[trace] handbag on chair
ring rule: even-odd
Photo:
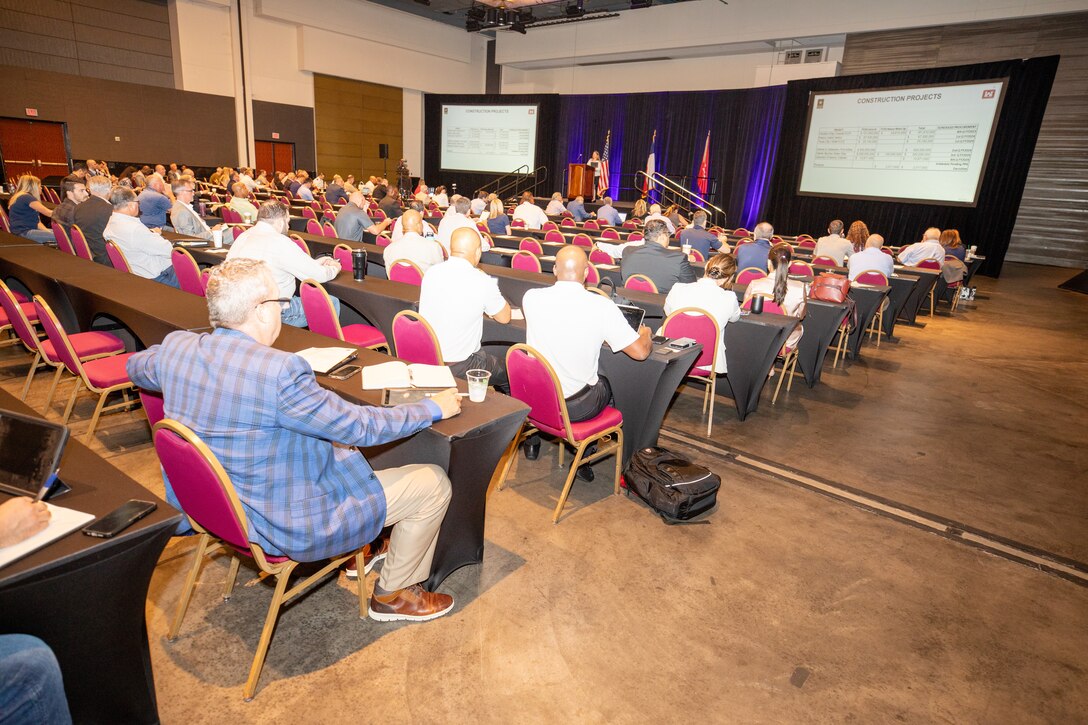
[[[850,282],[847,277],[830,273],[823,273],[814,278],[809,290],[809,298],[819,300],[836,303],[842,303],[846,301],[850,287]]]

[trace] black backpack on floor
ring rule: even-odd
[[[684,456],[660,447],[647,447],[635,452],[623,472],[628,493],[634,494],[645,502],[669,524],[686,521],[714,507],[721,482],[720,477],[708,469],[692,462]]]

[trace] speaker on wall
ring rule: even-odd
[[[389,159],[389,145],[386,143],[379,143],[379,158],[384,159]]]

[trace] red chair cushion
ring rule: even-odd
[[[69,340],[77,356],[81,359],[112,353],[122,352],[125,348],[121,340],[109,333],[101,332],[82,332],[68,335]],[[54,363],[59,361],[52,342],[48,340],[41,340],[40,344],[47,360]]]
[[[570,424],[575,440],[580,441],[593,437],[603,431],[622,424],[622,414],[616,408],[606,407],[599,415],[588,420]],[[543,432],[560,437],[565,437],[565,431],[541,424],[535,420],[531,420],[532,424],[539,428]]]
[[[20,307],[29,322],[33,323],[38,321],[38,316],[35,308],[32,302],[20,302]],[[3,309],[0,309],[0,327],[9,325],[11,322],[6,313]]]
[[[367,325],[362,323],[343,326],[342,329],[345,341],[350,343],[359,347],[368,347],[385,344],[386,340],[383,334],[378,328]]]
[[[125,353],[118,355],[84,362],[83,367],[89,381],[95,388],[106,388],[131,381],[126,371],[126,364],[128,360],[134,353]]]

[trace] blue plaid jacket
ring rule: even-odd
[[[439,406],[431,402],[387,408],[354,405],[318,385],[309,364],[301,357],[262,345],[240,331],[220,328],[210,335],[180,331],[169,334],[162,343],[133,356],[126,365],[129,376],[139,387],[163,391],[165,414],[194,430],[219,459],[232,480],[247,515],[250,539],[272,554],[289,556],[298,561],[316,561],[349,552],[375,539],[384,523],[386,508],[385,494],[365,457],[349,446],[372,446],[395,440],[429,427]]]

